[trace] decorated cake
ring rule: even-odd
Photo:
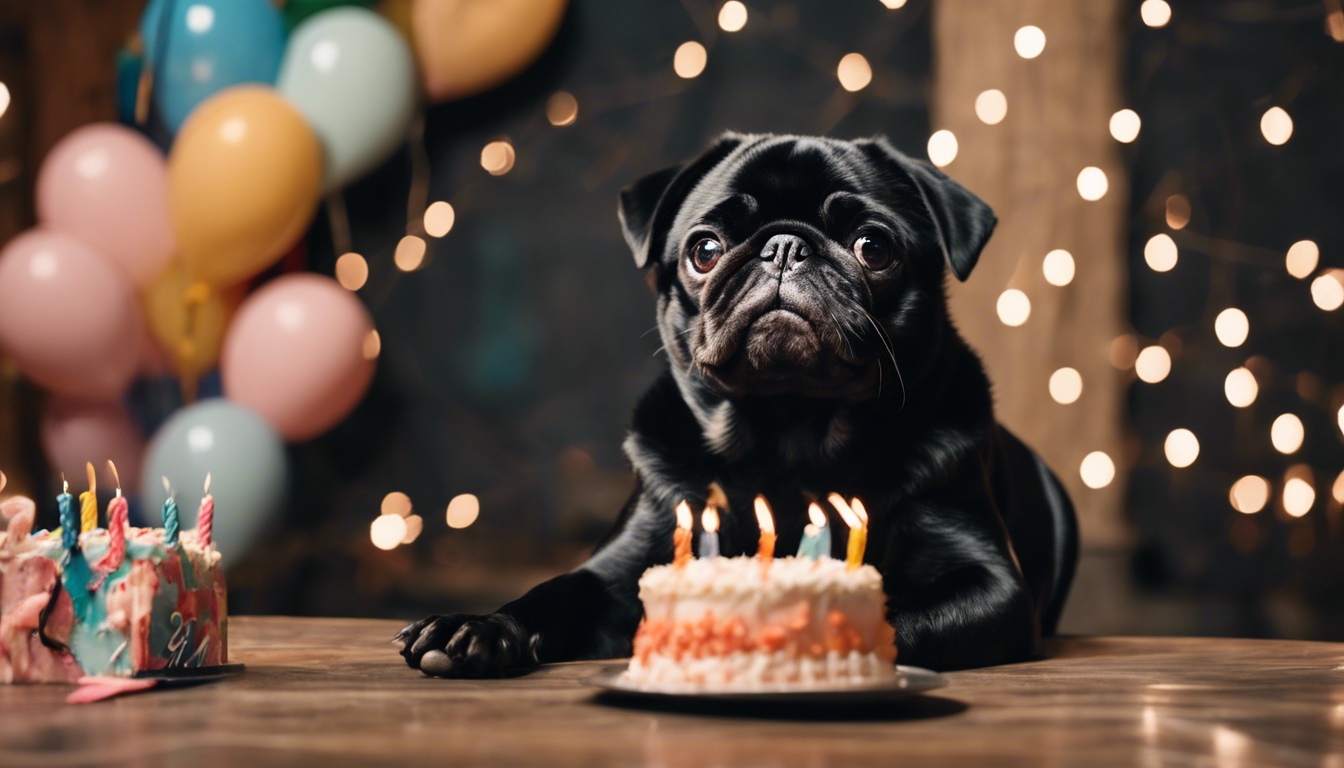
[[[1,510],[8,519],[7,530],[0,532],[0,683],[74,682],[87,675],[124,677],[182,667],[212,666],[227,663],[226,589],[219,554],[209,542],[209,531],[176,531],[176,507],[167,528],[137,528],[126,525],[125,500],[119,495],[109,507],[109,529],[92,527],[76,535],[67,494],[61,494],[63,531],[32,531],[35,506],[27,499],[10,499]]]
[[[885,617],[886,599],[880,572],[862,562],[866,544],[867,514],[860,502],[832,494],[826,499],[850,527],[846,561],[830,558],[831,539],[826,516],[819,503],[809,505],[810,519],[796,557],[774,559],[775,531],[770,507],[762,495],[755,500],[755,515],[761,531],[757,557],[719,557],[719,509],[727,506],[720,488],[712,485],[702,519],[698,560],[689,553],[694,518],[686,501],[677,506],[673,564],[648,569],[638,583],[645,616],[634,638],[634,654],[624,678],[635,685],[671,688],[754,690],[883,683],[895,679],[896,637]]]

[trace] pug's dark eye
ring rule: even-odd
[[[869,269],[874,271],[883,269],[890,265],[893,259],[891,246],[884,239],[871,235],[863,235],[856,239],[852,247],[853,252],[863,265]]]
[[[691,249],[691,260],[694,267],[701,273],[706,273],[712,270],[717,263],[724,251],[724,246],[717,240],[710,238],[705,238],[698,241]]]

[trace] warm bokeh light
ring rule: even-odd
[[[897,9],[902,7],[906,4],[907,0],[881,0],[882,4],[889,9]]]
[[[1314,303],[1321,309],[1327,311],[1334,311],[1344,304],[1344,285],[1340,281],[1339,276],[1332,271],[1318,276],[1311,284],[1311,292]]]
[[[1030,301],[1026,294],[1017,289],[1008,289],[1001,294],[997,302],[997,312],[1000,319],[1005,325],[1012,327],[1020,326],[1026,322],[1030,315],[1031,309]]]
[[[410,516],[412,509],[412,503],[408,495],[402,492],[394,491],[386,495],[382,501],[380,509],[381,514],[386,515],[395,515],[403,517]]]
[[[383,550],[392,550],[401,544],[407,533],[407,523],[405,518],[397,515],[379,515],[370,526],[370,535],[373,545]]]
[[[449,528],[460,529],[467,528],[477,520],[480,510],[479,498],[472,494],[461,494],[451,499],[446,511],[446,521]]]
[[[1309,276],[1317,267],[1319,260],[1319,248],[1315,242],[1310,240],[1302,240],[1295,243],[1288,249],[1285,260],[1285,267],[1290,275],[1299,279],[1303,279]]]
[[[1290,477],[1284,484],[1282,495],[1284,511],[1292,517],[1301,517],[1306,515],[1311,509],[1315,502],[1316,494],[1312,484],[1306,479],[1299,477]]]
[[[721,29],[726,32],[737,32],[744,28],[748,19],[748,8],[738,0],[729,0],[721,7],[718,17],[718,23]]]
[[[1337,413],[1337,423],[1340,428],[1342,433],[1344,433],[1344,406],[1342,406]]]
[[[1113,138],[1122,143],[1132,143],[1138,136],[1141,129],[1141,118],[1134,110],[1126,108],[1115,112],[1111,117],[1109,123],[1109,129]]]
[[[376,329],[370,331],[365,337],[362,343],[362,354],[366,360],[371,360],[375,359],[380,355],[381,349],[381,340],[380,335]]]
[[[1157,383],[1162,381],[1169,375],[1172,365],[1170,354],[1166,349],[1158,345],[1153,345],[1144,348],[1137,355],[1134,365],[1136,373],[1139,379],[1147,383]]]
[[[0,82],[0,117],[3,117],[11,103],[11,94],[6,84]]]
[[[981,92],[977,97],[975,103],[975,111],[978,118],[987,125],[996,125],[1005,119],[1008,107],[1006,97],[1001,90],[991,89]]]
[[[1025,59],[1034,59],[1042,53],[1046,44],[1046,37],[1043,31],[1038,27],[1029,25],[1019,28],[1014,35],[1014,47],[1019,56]]]
[[[577,98],[571,93],[564,91],[558,91],[548,98],[545,107],[545,113],[548,121],[552,126],[561,127],[571,125],[576,121],[578,110]]]
[[[1231,486],[1229,494],[1230,502],[1234,509],[1244,514],[1253,514],[1262,510],[1268,502],[1271,491],[1269,482],[1264,477],[1249,475],[1239,479]]]
[[[1291,413],[1284,413],[1275,419],[1271,427],[1271,443],[1276,450],[1284,454],[1292,454],[1300,449],[1304,441],[1305,433],[1304,426],[1299,417]]]
[[[1139,353],[1138,340],[1132,335],[1127,334],[1116,337],[1108,347],[1108,359],[1115,368],[1122,370],[1128,370],[1134,366]]]
[[[1167,459],[1172,466],[1178,468],[1185,468],[1194,463],[1199,454],[1199,441],[1190,429],[1180,428],[1169,433],[1164,444],[1164,451]]]
[[[1244,408],[1253,404],[1258,394],[1258,384],[1253,374],[1249,369],[1242,367],[1229,372],[1225,380],[1225,395],[1230,404],[1238,408]]]
[[[1144,249],[1145,261],[1150,268],[1159,273],[1169,271],[1175,267],[1178,261],[1179,251],[1175,242],[1170,236],[1164,233],[1159,233],[1148,240]]]
[[[1291,137],[1293,130],[1293,121],[1287,112],[1280,107],[1275,106],[1266,111],[1262,117],[1260,125],[1262,133],[1269,143],[1277,146],[1286,143]]]
[[[1115,476],[1115,466],[1112,460],[1105,452],[1095,451],[1086,455],[1080,465],[1080,477],[1086,486],[1093,489],[1099,489],[1108,486],[1113,480]]]
[[[935,166],[944,167],[953,162],[957,156],[959,147],[956,136],[949,130],[943,129],[932,134],[928,141],[927,149],[930,160]]]
[[[1144,0],[1140,7],[1140,15],[1144,24],[1150,27],[1157,28],[1163,27],[1171,20],[1172,10],[1169,4],[1164,0]]]
[[[846,91],[855,92],[864,89],[872,81],[872,69],[867,59],[859,53],[848,53],[840,61],[837,68],[837,76],[841,85]]]
[[[1048,283],[1055,286],[1064,286],[1069,284],[1075,276],[1075,263],[1073,257],[1068,251],[1061,249],[1055,249],[1046,254],[1042,264],[1043,273]]]
[[[676,74],[680,77],[688,79],[696,77],[704,71],[707,63],[707,51],[701,43],[694,41],[688,41],[679,46],[674,55],[673,67]]]
[[[406,520],[407,531],[400,544],[407,545],[413,543],[418,537],[423,529],[423,519],[418,515],[410,515]]]
[[[340,285],[349,291],[358,291],[366,284],[369,273],[368,264],[364,257],[358,253],[348,252],[338,258],[335,265],[335,276]]]
[[[1249,333],[1249,321],[1246,315],[1242,310],[1235,308],[1227,308],[1218,314],[1215,321],[1215,333],[1220,343],[1227,347],[1236,348],[1245,342]]]
[[[403,271],[408,272],[418,269],[423,263],[427,248],[425,241],[420,237],[408,235],[402,238],[397,245],[394,256],[394,264]]]
[[[1070,404],[1076,402],[1082,394],[1083,384],[1081,375],[1076,369],[1069,367],[1057,369],[1050,377],[1048,386],[1051,397],[1060,404]]]
[[[1326,25],[1328,33],[1333,40],[1338,43],[1344,43],[1344,9],[1337,7],[1326,15]]]
[[[1337,503],[1344,504],[1344,470],[1337,477],[1332,486],[1332,496]]]
[[[509,141],[500,139],[489,143],[482,149],[480,160],[482,168],[491,174],[497,176],[506,174],[513,168],[516,158],[515,149]]]
[[[1108,178],[1103,170],[1097,167],[1089,166],[1080,171],[1077,178],[1077,188],[1080,195],[1086,201],[1097,201],[1104,197],[1108,190],[1109,186]]]
[[[1184,195],[1176,194],[1168,197],[1165,204],[1165,217],[1168,227],[1174,230],[1179,230],[1188,225],[1192,212],[1189,200]]]
[[[427,234],[434,237],[443,237],[450,232],[455,223],[455,209],[446,201],[437,201],[428,206],[424,215],[424,225]]]

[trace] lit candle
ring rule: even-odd
[[[719,557],[720,551],[718,530],[719,526],[719,518],[718,511],[713,505],[709,505],[704,510],[701,517],[703,530],[701,535],[698,554],[700,558],[710,559]]]
[[[811,502],[808,511],[810,522],[804,529],[804,533],[796,556],[817,559],[830,556],[831,546],[831,536],[824,512],[817,503]]]
[[[177,546],[179,538],[179,510],[169,480],[165,476],[161,478],[167,497],[164,503],[162,511],[163,526],[165,533],[165,545],[169,547]]]
[[[204,485],[204,497],[202,498],[198,514],[198,542],[203,549],[212,546],[212,530],[214,503],[213,497],[209,492],[211,481],[211,476],[208,472]]]
[[[107,514],[109,535],[109,548],[100,570],[110,573],[120,567],[124,559],[126,546],[126,527],[128,523],[128,501],[122,494],[119,478],[115,465],[110,459],[108,463],[116,485],[115,497],[109,503]]]
[[[89,486],[89,490],[80,494],[81,510],[81,531],[85,533],[92,531],[97,527],[96,486],[96,474],[91,462],[87,462],[86,467]]]
[[[674,532],[674,554],[673,565],[679,568],[684,567],[691,559],[691,530],[693,523],[693,517],[689,505],[683,500],[676,506],[676,518],[677,526]]]
[[[63,485],[63,492],[57,496],[59,515],[61,526],[62,546],[68,550],[77,550],[79,533],[78,522],[72,509],[72,496],[68,492],[68,483],[62,475]]]
[[[760,531],[760,535],[758,547],[758,556],[763,562],[768,563],[773,559],[776,537],[772,514],[764,495],[758,495],[754,501],[754,508]]]
[[[867,538],[867,515],[857,497],[852,504],[838,494],[833,493],[828,496],[828,500],[836,509],[849,528],[846,563],[849,571],[857,570],[862,564]]]

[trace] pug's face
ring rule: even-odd
[[[879,397],[885,376],[897,376],[895,346],[906,350],[912,337],[934,333],[945,314],[942,285],[947,263],[964,280],[994,225],[989,208],[940,173],[908,159],[882,141],[851,142],[821,138],[728,135],[692,163],[649,176],[622,192],[621,218],[638,264],[656,269],[660,333],[673,365],[727,397],[787,394],[852,402]]]

